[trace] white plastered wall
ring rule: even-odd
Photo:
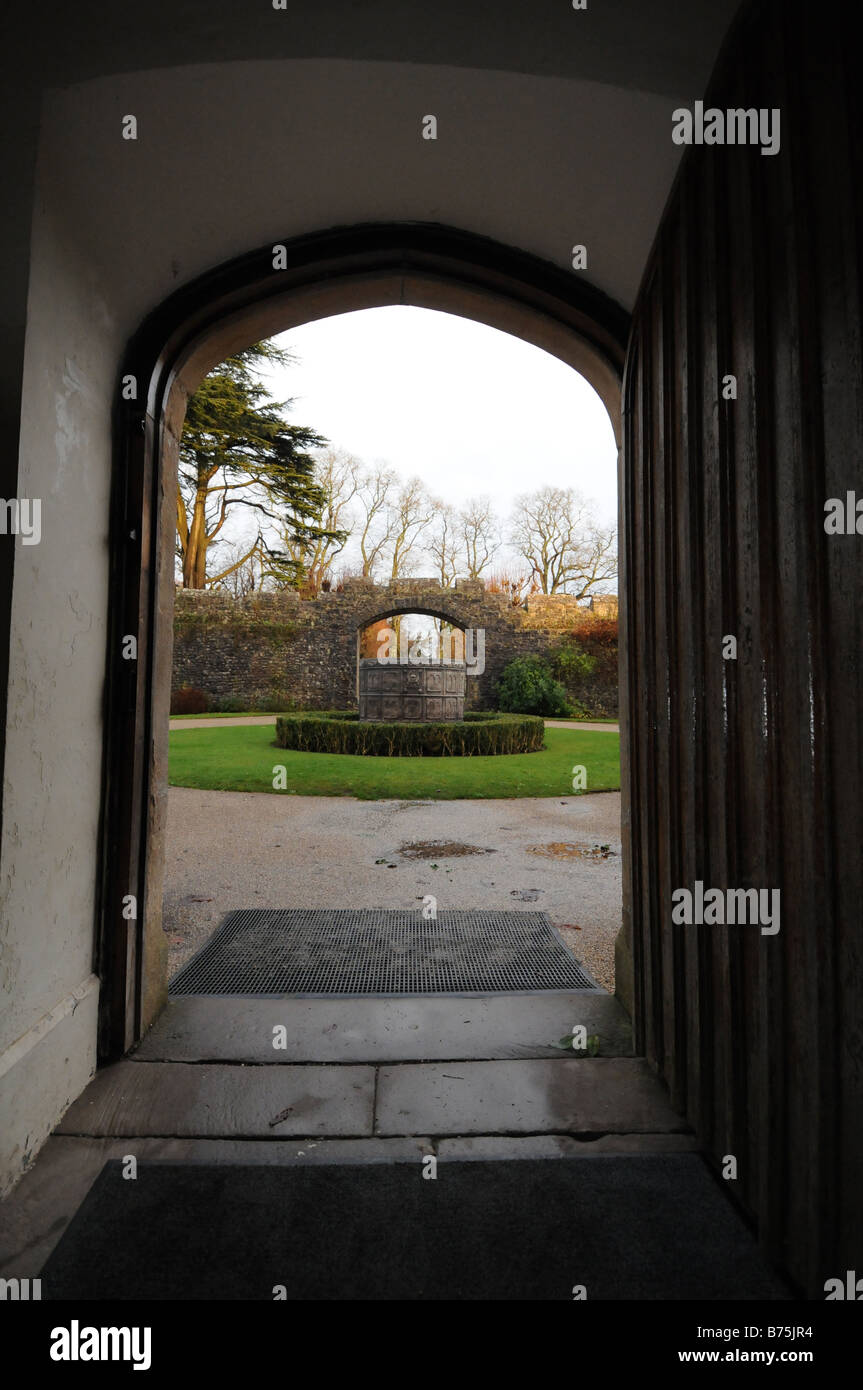
[[[0,1025],[0,1182],[4,1188],[30,1161],[57,1118],[82,1089],[95,1067],[98,983],[92,973],[95,880],[102,742],[100,707],[104,679],[110,427],[104,404],[121,340],[96,278],[52,211],[42,207],[34,229],[35,274],[30,286],[19,487],[21,496],[41,501],[41,537],[38,544],[17,543],[13,604],[2,859],[0,863],[3,1010]]]
[[[7,1002],[0,1026],[0,1191],[19,1175],[95,1067],[97,986],[92,975],[105,659],[112,397],[123,347],[144,316],[178,286],[218,263],[260,245],[332,226],[371,221],[431,221],[482,234],[568,268],[573,243],[588,246],[588,280],[630,307],[681,151],[670,140],[672,100],[596,84],[491,72],[403,65],[280,61],[130,74],[52,93],[45,104],[34,219],[21,444],[21,495],[42,499],[42,543],[17,549],[0,887],[3,925],[2,985]],[[438,116],[438,141],[421,139],[421,118]],[[122,116],[137,116],[138,140],[121,139]]]

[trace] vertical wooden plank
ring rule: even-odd
[[[719,310],[725,257],[719,227],[722,211],[721,171],[728,150],[720,148],[713,159],[700,164],[699,234],[702,246],[700,300],[702,305],[700,331],[701,356],[698,389],[702,403],[700,453],[702,480],[702,535],[701,552],[703,571],[702,609],[699,618],[702,632],[704,683],[702,726],[705,754],[705,778],[702,802],[703,835],[698,875],[707,889],[727,887],[725,721],[723,705],[723,663],[720,644],[724,604],[722,584],[725,532],[721,487],[722,439],[720,424],[719,384],[723,370]],[[702,1039],[707,1054],[703,1062],[713,1070],[713,1103],[708,1139],[719,1157],[729,1151],[727,1117],[729,1107],[728,1040],[716,1045],[716,1039],[729,1040],[727,932],[725,926],[705,924],[700,930],[708,965],[713,1037]]]
[[[863,731],[859,712],[863,706],[863,582],[862,537],[845,535],[821,539],[820,658],[824,674],[822,703],[815,714],[823,748],[818,770],[831,831],[833,931],[829,949],[819,953],[817,986],[822,1004],[821,1031],[833,1049],[823,1048],[821,1086],[832,1086],[832,1113],[827,1112],[822,1137],[826,1165],[835,1154],[822,1187],[823,1223],[832,1238],[823,1244],[818,1282],[859,1265],[860,1233],[863,1229],[863,1013],[863,985],[863,854],[859,851],[863,821]],[[859,136],[863,125],[863,105],[855,24],[860,24],[857,8],[846,4],[833,27],[828,79],[832,102],[819,107],[811,136],[810,164],[816,161],[827,190],[813,206],[819,240],[819,300],[824,447],[823,501],[855,487],[859,498],[861,445],[863,438],[863,152]],[[828,128],[827,159],[815,141],[824,138]]]
[[[631,412],[626,408],[630,389],[627,379],[622,382],[620,447],[618,453],[619,621],[618,661],[621,788],[621,844],[623,880],[621,937],[615,947],[615,970],[616,992],[632,1013],[634,1038],[638,1033],[643,1010],[643,994],[639,986],[640,972],[635,963],[641,947],[635,938],[633,906],[636,874],[633,858],[632,828],[634,799],[634,777],[632,743],[632,695],[631,613],[629,593],[632,480],[630,476],[631,440]],[[637,369],[637,351],[634,347],[630,359],[630,371]]]
[[[667,1053],[672,1059],[669,1080],[672,1103],[685,1111],[690,1093],[687,1016],[689,1005],[686,977],[686,932],[672,922],[673,891],[682,885],[681,844],[678,826],[684,803],[682,744],[681,733],[686,717],[686,685],[680,682],[681,649],[686,625],[679,622],[681,583],[678,523],[681,461],[685,454],[683,423],[686,402],[684,334],[680,330],[682,295],[677,271],[684,253],[685,240],[679,210],[672,216],[668,232],[667,259],[662,310],[663,391],[665,454],[662,484],[664,497],[663,536],[665,581],[662,627],[664,681],[663,758],[659,771],[663,810],[661,833],[663,848],[661,914],[665,945],[666,1005],[664,1031]]]
[[[628,933],[632,951],[634,1040],[638,1051],[645,1052],[647,998],[645,989],[644,952],[641,900],[640,822],[637,810],[640,803],[638,704],[637,693],[639,661],[636,621],[638,602],[634,576],[636,572],[635,543],[635,503],[640,452],[640,380],[642,353],[637,335],[633,335],[630,342],[622,398],[623,446],[619,470],[620,484],[619,507],[621,544],[624,561],[621,574],[622,599],[621,682],[621,774],[628,779],[628,786],[623,788],[621,833],[624,868],[628,876],[628,891],[623,894],[624,928]]]
[[[766,882],[766,824],[757,795],[765,780],[761,726],[761,616],[758,485],[759,471],[759,402],[761,385],[752,322],[759,318],[762,278],[757,268],[751,181],[758,175],[754,161],[745,157],[732,160],[725,190],[727,235],[735,238],[728,262],[729,357],[738,383],[738,398],[727,408],[729,469],[733,469],[733,490],[730,482],[728,524],[734,535],[732,572],[729,578],[728,632],[737,637],[738,659],[727,663],[730,803],[734,807],[734,841],[729,847],[729,871],[738,886],[749,888]],[[760,1156],[760,1093],[757,1070],[761,1044],[760,975],[762,945],[758,932],[741,928],[731,949],[734,994],[732,1066],[735,1101],[733,1151],[738,1159],[738,1181],[732,1190],[750,1211],[755,1209],[759,1188]]]
[[[808,1163],[798,1178],[801,1202],[810,1204],[815,1218],[807,1247],[797,1255],[801,1282],[818,1288],[834,1273],[830,1254],[850,1228],[839,1216],[840,1193],[847,1210],[861,1212],[858,1187],[840,1156],[842,1116],[857,1129],[858,1153],[863,1096],[859,1049],[853,1041],[854,1024],[842,1011],[842,995],[849,981],[861,980],[859,932],[844,934],[851,954],[841,955],[842,921],[851,922],[863,889],[860,854],[851,847],[847,826],[861,821],[859,699],[861,563],[857,537],[826,537],[823,504],[828,496],[843,496],[858,482],[861,403],[860,223],[855,214],[855,163],[860,174],[859,146],[850,140],[848,62],[839,26],[820,26],[813,36],[788,32],[786,66],[793,110],[802,114],[791,150],[791,196],[799,214],[795,265],[803,409],[800,439],[800,566],[810,620],[807,626],[808,703],[800,750],[807,861],[806,897],[801,901],[801,948],[814,989],[808,1015],[811,1104],[799,1108],[794,1126]],[[856,1067],[858,1085],[842,1102],[842,1080],[848,1059]],[[848,587],[831,594],[830,567],[835,558],[843,568]],[[845,1181],[825,1180],[825,1173],[847,1173]],[[834,796],[838,790],[844,812],[838,816]],[[835,350],[838,328],[845,350]]]
[[[715,163],[716,188],[714,198],[717,231],[716,326],[717,467],[716,488],[718,508],[718,586],[715,609],[716,630],[712,633],[711,654],[715,667],[714,719],[720,764],[716,773],[722,789],[723,842],[721,862],[717,862],[713,878],[725,888],[749,887],[743,880],[741,857],[741,788],[745,774],[740,755],[737,660],[724,657],[725,636],[737,636],[738,591],[737,466],[737,415],[741,391],[740,366],[735,355],[734,313],[742,301],[735,293],[736,264],[745,230],[732,214],[732,189],[752,157],[751,150],[726,146],[722,160]],[[744,1002],[744,950],[753,930],[745,924],[727,923],[716,935],[714,948],[718,964],[717,1019],[727,1041],[722,1060],[723,1109],[718,1117],[723,1152],[736,1158],[738,1175],[728,1190],[745,1205],[749,1177],[747,1108],[749,1055]],[[745,105],[739,91],[735,93],[735,105]]]
[[[653,864],[655,813],[655,680],[653,660],[654,621],[653,602],[653,522],[654,400],[653,319],[648,314],[642,343],[638,379],[639,450],[637,456],[633,516],[633,551],[635,563],[630,593],[638,592],[634,635],[637,655],[635,697],[636,716],[633,722],[639,796],[636,853],[641,865],[638,908],[642,942],[641,968],[645,998],[644,1031],[645,1054],[659,1068],[663,1059],[663,1021],[661,1005],[661,961],[655,872],[646,868]],[[647,292],[651,297],[657,292],[654,279]]]
[[[707,249],[704,236],[705,198],[701,169],[693,172],[689,201],[689,289],[687,333],[689,344],[688,472],[690,481],[687,524],[691,560],[688,614],[692,644],[691,720],[694,737],[693,781],[694,823],[686,887],[691,888],[709,872],[709,834],[707,812],[710,772],[708,743],[705,734],[706,675],[705,576],[706,462],[704,451],[704,419],[706,407],[703,392],[705,346],[702,329],[711,306],[705,295]],[[705,1142],[712,1150],[715,1121],[716,1089],[714,996],[712,982],[712,947],[709,928],[695,924],[686,930],[692,941],[695,971],[694,988],[699,1001],[697,1033],[693,1039],[692,1053],[698,1057],[698,1088],[700,1123]]]
[[[654,890],[650,904],[657,968],[655,984],[661,1053],[658,1062],[676,1100],[680,1093],[674,1034],[674,993],[673,938],[670,917],[671,894],[669,848],[674,837],[671,830],[673,791],[670,785],[669,726],[669,621],[672,598],[669,576],[667,486],[669,467],[668,432],[672,363],[668,340],[668,303],[673,276],[668,245],[660,250],[650,312],[653,410],[651,448],[652,476],[651,559],[653,588],[650,596],[652,613],[651,806],[647,817],[651,834],[650,858],[653,865]]]
[[[693,530],[698,528],[700,482],[698,440],[700,414],[696,382],[698,369],[697,326],[699,317],[697,221],[693,172],[690,164],[680,183],[679,273],[675,305],[674,333],[678,348],[679,397],[676,424],[678,443],[677,447],[675,539],[679,585],[677,622],[678,662],[677,727],[675,733],[678,751],[677,887],[690,887],[697,878],[701,816],[701,747],[698,733],[701,682],[699,644],[691,599],[700,592],[701,565]],[[710,1027],[710,1015],[702,989],[702,953],[698,930],[676,927],[677,938],[683,957],[683,1008],[686,1045],[687,1112],[700,1134],[708,1124],[712,1098],[712,1079],[702,1071],[702,1038]]]

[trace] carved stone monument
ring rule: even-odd
[[[466,679],[466,666],[463,661],[438,664],[414,663],[383,663],[374,658],[362,658],[359,663],[359,719],[366,721],[391,722],[425,722],[458,721],[463,720]]]

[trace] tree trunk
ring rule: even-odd
[[[206,580],[206,566],[207,544],[205,513],[206,493],[200,492],[196,495],[189,531],[183,567],[183,587],[190,589],[204,589]]]

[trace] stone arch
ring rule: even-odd
[[[402,601],[387,607],[384,611],[375,610],[371,616],[362,618],[357,622],[358,629],[364,629],[387,617],[413,614],[440,619],[463,630],[470,625],[464,614],[456,615],[457,603],[443,603],[430,606],[425,604]]]
[[[392,601],[382,606],[380,590],[376,592],[367,610],[359,610],[356,620],[358,631],[391,616],[414,614],[440,619],[463,630],[471,626],[476,614],[476,607],[463,598],[457,588],[450,590],[442,587],[436,590],[416,588],[416,596],[393,597]]]
[[[484,237],[437,225],[408,223],[339,228],[286,241],[276,270],[271,244],[221,266],[178,290],[148,316],[130,343],[117,375],[111,538],[111,603],[109,619],[97,968],[103,980],[99,1048],[103,1060],[123,1054],[141,1034],[164,1003],[166,984],[160,912],[166,793],[176,466],[187,400],[205,374],[234,350],[299,324],[361,308],[401,303],[436,309],[479,321],[528,341],[573,366],[592,384],[605,404],[620,448],[620,388],[630,318],[621,306],[576,274]],[[116,661],[123,633],[138,632],[138,662]],[[121,902],[131,892],[139,905],[135,922],[124,921]],[[119,383],[131,374],[139,385],[136,401],[125,401]]]

